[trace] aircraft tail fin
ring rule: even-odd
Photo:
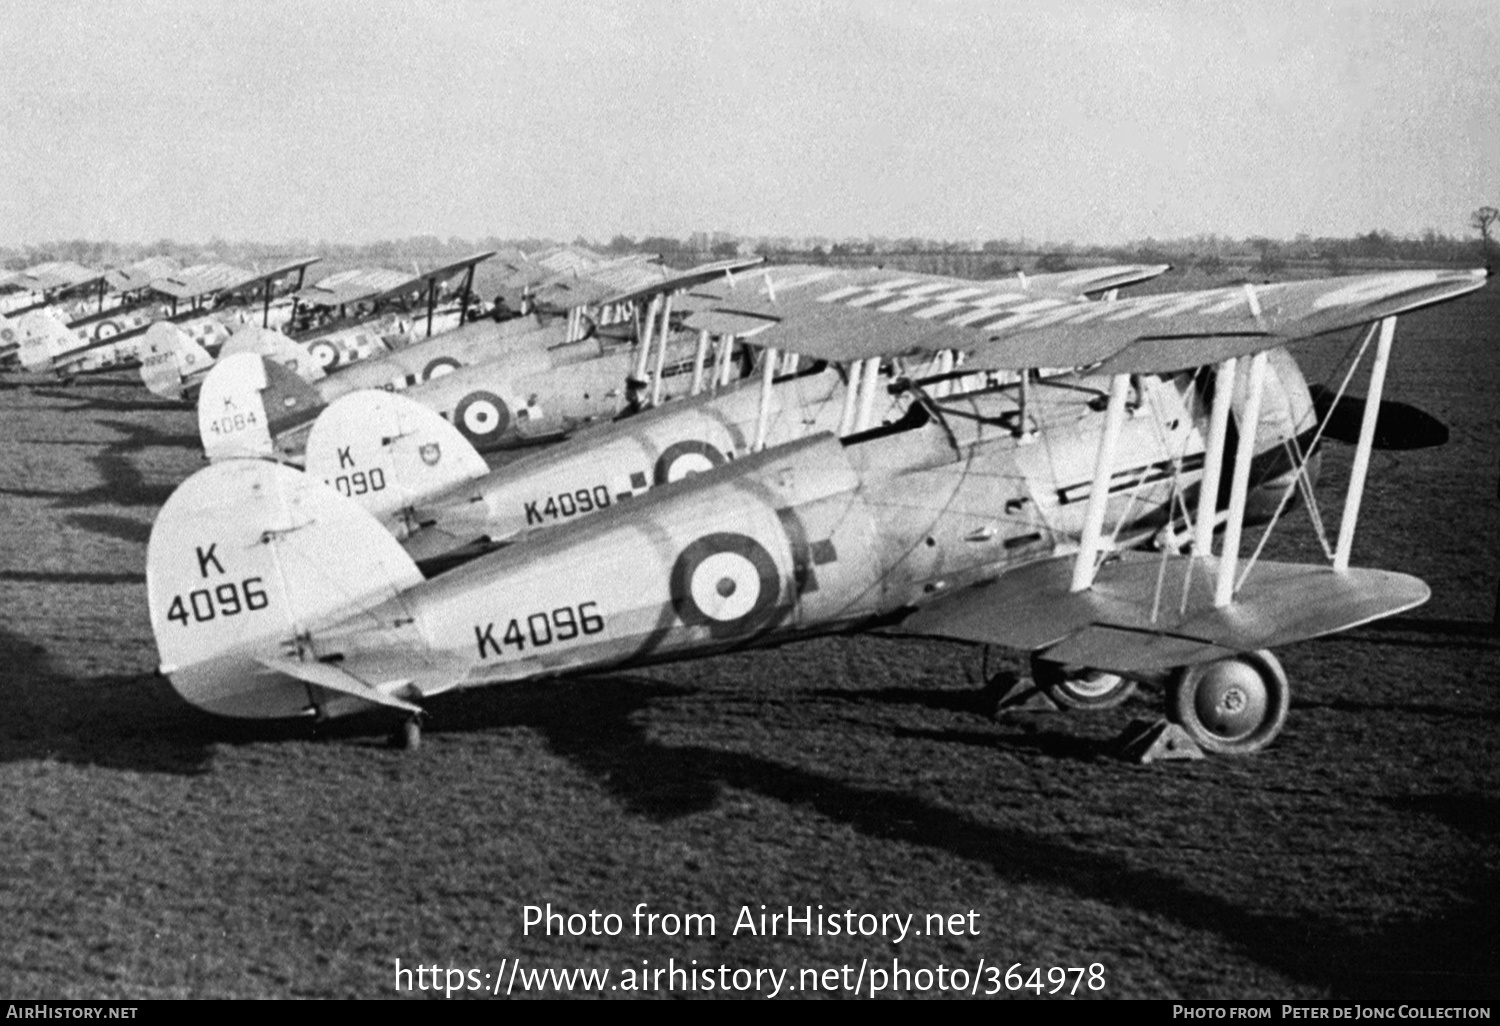
[[[144,335],[140,351],[141,376],[149,391],[160,397],[173,399],[182,398],[191,377],[205,373],[214,363],[213,357],[184,331],[172,322],[160,321],[151,325]]]
[[[320,363],[308,349],[298,344],[280,331],[249,324],[235,330],[220,351],[220,359],[244,351],[265,356],[281,364],[304,381],[311,382],[319,380],[326,376]]]
[[[238,460],[207,466],[182,483],[164,504],[152,528],[147,553],[148,604],[162,669],[182,697],[199,708],[222,715],[253,718],[293,717],[307,714],[311,705],[324,715],[384,704],[400,686],[387,681],[364,696],[346,672],[324,688],[324,671],[308,638],[319,629],[369,611],[423,580],[419,571],[392,536],[363,511],[306,474],[266,460]]]
[[[401,538],[416,526],[408,522],[411,509],[428,496],[488,474],[488,465],[463,435],[438,413],[405,396],[380,390],[362,390],[340,396],[320,414],[307,438],[306,471],[364,507]]]
[[[325,404],[317,391],[279,363],[255,353],[241,353],[219,360],[204,380],[198,403],[199,430],[207,457],[214,462],[226,459],[294,456],[300,447],[286,440],[300,427],[309,426]]]
[[[18,354],[21,364],[27,371],[36,372],[49,370],[57,358],[84,347],[85,343],[60,320],[48,310],[33,310],[23,315],[19,320],[19,330],[21,338]]]

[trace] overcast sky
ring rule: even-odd
[[[71,238],[360,242],[407,235],[597,238],[723,230],[745,235],[907,236],[1105,242],[1212,232],[1233,236],[1438,231],[1462,235],[1474,207],[1500,204],[1500,3],[1495,0],[1014,0],[714,0],[497,0],[490,2],[55,0],[5,6],[0,32],[0,245]]]

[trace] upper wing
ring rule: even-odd
[[[493,251],[475,253],[456,261],[421,273],[418,279],[429,281],[442,281],[470,268],[495,256],[497,251]]]
[[[863,284],[840,284],[814,272],[788,282],[776,281],[699,310],[688,319],[689,327],[736,334],[742,328],[774,326],[764,344],[819,358],[844,361],[953,349],[970,353],[966,368],[1019,370],[1036,367],[1091,367],[1102,363],[1104,373],[1165,372],[1211,363],[1390,316],[1464,295],[1485,285],[1485,271],[1420,270],[1166,294],[1104,303],[996,292],[982,283],[937,285],[908,276],[875,289]]]
[[[64,288],[75,288],[96,283],[107,276],[105,271],[87,268],[70,261],[53,261],[31,266],[15,273],[9,282],[11,286],[32,292],[43,293]]]
[[[299,303],[334,308],[357,302],[369,301],[393,292],[415,287],[421,277],[408,272],[379,268],[357,268],[334,274],[298,291],[295,295]]]
[[[558,278],[539,286],[532,295],[539,305],[557,308],[625,303],[665,293],[672,293],[726,277],[761,264],[763,257],[754,256],[710,262],[681,271],[674,271],[659,264],[633,262],[615,267],[593,269],[575,277]]]
[[[320,257],[308,257],[294,260],[263,272],[254,271],[226,264],[208,264],[191,266],[176,273],[154,279],[150,283],[153,290],[180,300],[188,300],[207,295],[241,290],[304,268],[319,261]]]
[[[730,280],[734,274],[761,265],[765,258],[758,256],[732,258],[701,264],[680,272],[669,272],[658,281],[638,288],[619,291],[603,299],[603,303],[622,303],[652,295],[683,290],[721,279]]]
[[[110,288],[117,292],[132,292],[146,287],[156,280],[174,274],[180,270],[180,263],[172,258],[159,256],[146,258],[110,271],[106,275],[106,280]]]
[[[965,343],[925,346],[922,337],[965,316],[1047,309],[1084,300],[1086,295],[1148,280],[1168,271],[1171,265],[1152,265],[1123,265],[984,281],[978,281],[876,267],[834,268],[817,265],[784,265],[700,286],[679,301],[679,309],[693,311],[687,326],[720,334],[749,335],[769,324],[791,319],[805,321],[806,332],[778,330],[772,344],[803,352],[799,345],[827,345],[815,355],[840,361],[878,355],[896,355],[925,348],[971,348],[979,336],[964,331]],[[874,330],[879,338],[832,340],[837,334],[867,335]]]

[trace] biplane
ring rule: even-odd
[[[67,262],[50,262],[0,277],[0,312],[0,361],[7,365],[21,363],[21,343],[35,331],[35,315],[45,314],[80,337],[67,343],[72,349],[146,323],[153,315],[149,282],[178,270],[178,262],[166,257],[149,257],[109,271],[97,271]],[[27,358],[33,362],[42,359],[33,351]]]
[[[505,321],[477,321],[452,332],[311,382],[267,359],[236,355],[206,377],[198,400],[200,434],[210,459],[271,455],[298,461],[315,418],[335,398],[360,389],[405,390],[412,399],[452,420],[473,446],[489,449],[526,440],[560,436],[591,420],[614,417],[638,397],[629,383],[638,361],[654,336],[670,332],[672,294],[759,263],[758,257],[668,272],[657,269],[614,285],[594,307],[634,308],[639,314],[627,339],[586,330],[581,307],[563,308],[561,318],[548,317],[545,311]],[[684,360],[691,355],[691,342],[678,342]],[[634,345],[637,330],[645,345]]]
[[[317,381],[329,372],[388,353],[392,346],[409,346],[418,335],[405,307],[415,300],[426,307],[425,339],[458,326],[469,305],[475,266],[494,254],[485,251],[425,272],[362,268],[339,272],[305,288],[299,283],[287,300],[284,325],[290,333],[273,330],[267,316],[259,326],[245,322],[207,346],[190,331],[159,331],[149,344],[150,361],[143,361],[142,378],[149,391],[165,398],[180,398],[199,388],[217,360],[240,352],[259,353],[287,368],[306,381]],[[460,300],[450,308],[438,308],[444,283],[461,272],[464,276]],[[391,303],[401,310],[386,309]]]
[[[736,345],[753,344],[770,323],[761,321],[715,336],[700,330],[689,368],[687,397],[666,404],[663,377],[670,347],[658,333],[656,348],[642,354],[644,411],[624,420],[597,425],[558,445],[491,471],[463,433],[431,411],[401,395],[360,391],[338,398],[314,423],[306,445],[306,469],[382,518],[417,558],[435,558],[471,543],[490,546],[536,528],[566,522],[668,482],[763,448],[828,430],[846,435],[890,419],[908,400],[905,393],[890,398],[878,359],[833,369],[826,360],[802,360],[790,354],[776,366],[760,359],[758,385],[734,372]],[[941,286],[990,305],[1077,302],[1090,293],[1108,292],[1163,274],[1167,265],[1128,265],[984,284],[936,276],[906,279],[906,285]],[[895,281],[902,273],[877,269],[846,273],[796,265],[771,268],[763,280],[794,288],[799,283],[855,276],[868,284]],[[709,282],[679,298],[690,311],[738,287]],[[935,354],[929,369],[952,369],[953,354]],[[951,380],[938,386],[939,396],[953,391]]]
[[[264,271],[248,270],[223,264],[198,265],[155,278],[135,289],[136,300],[129,306],[67,324],[45,311],[33,311],[24,318],[20,359],[28,371],[52,373],[63,378],[148,364],[157,369],[169,360],[148,343],[147,334],[153,324],[164,322],[174,325],[182,336],[205,351],[216,349],[229,334],[229,323],[246,316],[246,307],[258,290],[263,317],[268,317],[274,292],[280,280],[295,272],[299,281],[306,268],[320,258],[312,257],[292,261]]]
[[[47,261],[20,270],[0,273],[0,313],[13,318],[30,310],[67,302],[70,310],[77,309],[81,312],[91,305],[102,310],[109,287],[107,271],[89,268],[70,261]],[[95,296],[91,302],[88,297],[91,292]]]
[[[897,382],[911,396],[897,420],[772,445],[428,577],[380,521],[318,479],[268,460],[214,463],[184,483],[160,511],[148,548],[148,598],[163,671],[187,701],[212,712],[246,718],[325,717],[381,707],[401,714],[403,738],[415,741],[423,700],[456,688],[640,665],[833,633],[872,630],[1000,645],[1027,653],[1088,700],[1102,676],[1165,683],[1167,716],[1204,749],[1235,754],[1261,749],[1281,730],[1289,703],[1289,683],[1270,649],[1414,608],[1430,595],[1423,581],[1397,572],[1355,567],[1350,560],[1397,316],[1482,288],[1485,272],[1414,271],[1003,312],[965,308],[951,290],[911,295],[884,279],[878,300],[827,279],[746,291],[701,311],[705,318],[766,320],[764,391],[772,391],[780,353],[847,365],[961,350],[963,366]],[[1261,545],[1295,496],[1312,496],[1316,451],[1326,428],[1286,344],[1370,324],[1335,398],[1335,410],[1363,358],[1374,351],[1343,514],[1325,566],[1262,560]],[[1257,547],[1242,554],[1247,524],[1268,524]],[[970,388],[975,373],[1000,376]]]

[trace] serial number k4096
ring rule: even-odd
[[[482,625],[473,625],[480,659],[505,656],[504,646],[511,646],[517,653],[525,651],[529,644],[533,648],[540,648],[548,645],[602,632],[606,622],[597,611],[598,603],[590,600],[575,607],[564,607],[547,612],[538,612],[523,617],[511,618],[497,642],[495,633],[501,622],[492,621]]]
[[[232,617],[244,612],[257,611],[267,607],[269,599],[263,587],[263,579],[257,576],[247,578],[240,582],[225,582],[210,588],[202,588],[188,592],[185,598],[182,594],[174,596],[169,606],[167,619],[186,626],[191,622],[204,623],[220,617]]]

